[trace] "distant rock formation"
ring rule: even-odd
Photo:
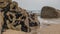
[[[44,6],[41,11],[41,18],[58,18],[58,13],[55,8],[47,6]]]

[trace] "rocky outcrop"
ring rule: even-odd
[[[1,14],[0,15],[2,15],[2,19],[3,19],[3,25],[1,25],[1,29],[0,29],[0,32],[3,30],[4,31],[4,29],[12,29],[12,30],[16,30],[16,31],[22,31],[22,32],[31,32],[32,30],[36,30],[37,31],[36,29],[38,29],[40,27],[40,24],[39,23],[41,23],[38,21],[36,14],[30,14],[26,11],[26,9],[22,9],[21,7],[18,7],[18,3],[14,1],[11,0],[0,0],[0,3],[1,5],[0,5],[0,12]],[[2,34],[1,32],[0,34]],[[0,23],[1,23],[1,22]],[[33,27],[34,27],[34,28]],[[33,28],[33,29],[32,29]]]
[[[58,18],[58,14],[59,14],[56,10],[55,8],[47,6],[44,6],[41,11],[41,18]]]

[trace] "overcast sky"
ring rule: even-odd
[[[17,2],[18,2],[19,6],[25,9],[30,10],[42,10],[40,9],[44,6],[49,6],[56,7],[54,8],[60,9],[60,0],[13,0]]]

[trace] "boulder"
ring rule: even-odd
[[[1,26],[0,33],[2,34],[2,32],[1,32],[3,29],[3,32],[5,28],[5,30],[10,29],[23,32],[27,33],[27,32],[31,33],[33,29],[35,31],[36,30],[37,32],[37,30],[40,26],[40,24],[38,23],[40,23],[37,18],[36,14],[30,14],[30,16],[26,9],[24,9],[20,7],[18,7],[18,3],[16,1],[8,0],[0,0],[0,5],[1,3],[0,8],[0,12],[1,14],[0,15],[3,15],[1,17],[3,18],[0,18],[2,21],[3,19],[3,24]],[[30,19],[30,20],[29,21],[29,19]],[[1,22],[1,21],[0,20],[0,22]],[[31,22],[31,23],[30,24],[30,22]],[[34,27],[31,27],[32,26]],[[35,33],[35,32],[34,31],[34,33]],[[1,29],[2,29],[2,30],[1,30]]]
[[[58,18],[58,13],[55,8],[47,6],[44,6],[41,11],[41,18]]]

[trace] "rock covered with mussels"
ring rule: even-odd
[[[1,25],[0,27],[1,27],[0,30],[1,33],[0,34],[2,34],[3,31],[4,31],[5,29],[12,29],[12,30],[22,31],[22,32],[31,32],[32,30],[35,29],[35,30],[38,29],[40,27],[40,24],[37,18],[36,14],[30,14],[25,9],[22,9],[21,7],[18,7],[18,3],[14,1],[11,0],[0,0],[0,15],[2,20],[0,22],[1,24],[0,25]],[[34,29],[33,27],[35,27]],[[37,28],[35,29],[35,28]],[[33,29],[32,28],[33,28]]]

